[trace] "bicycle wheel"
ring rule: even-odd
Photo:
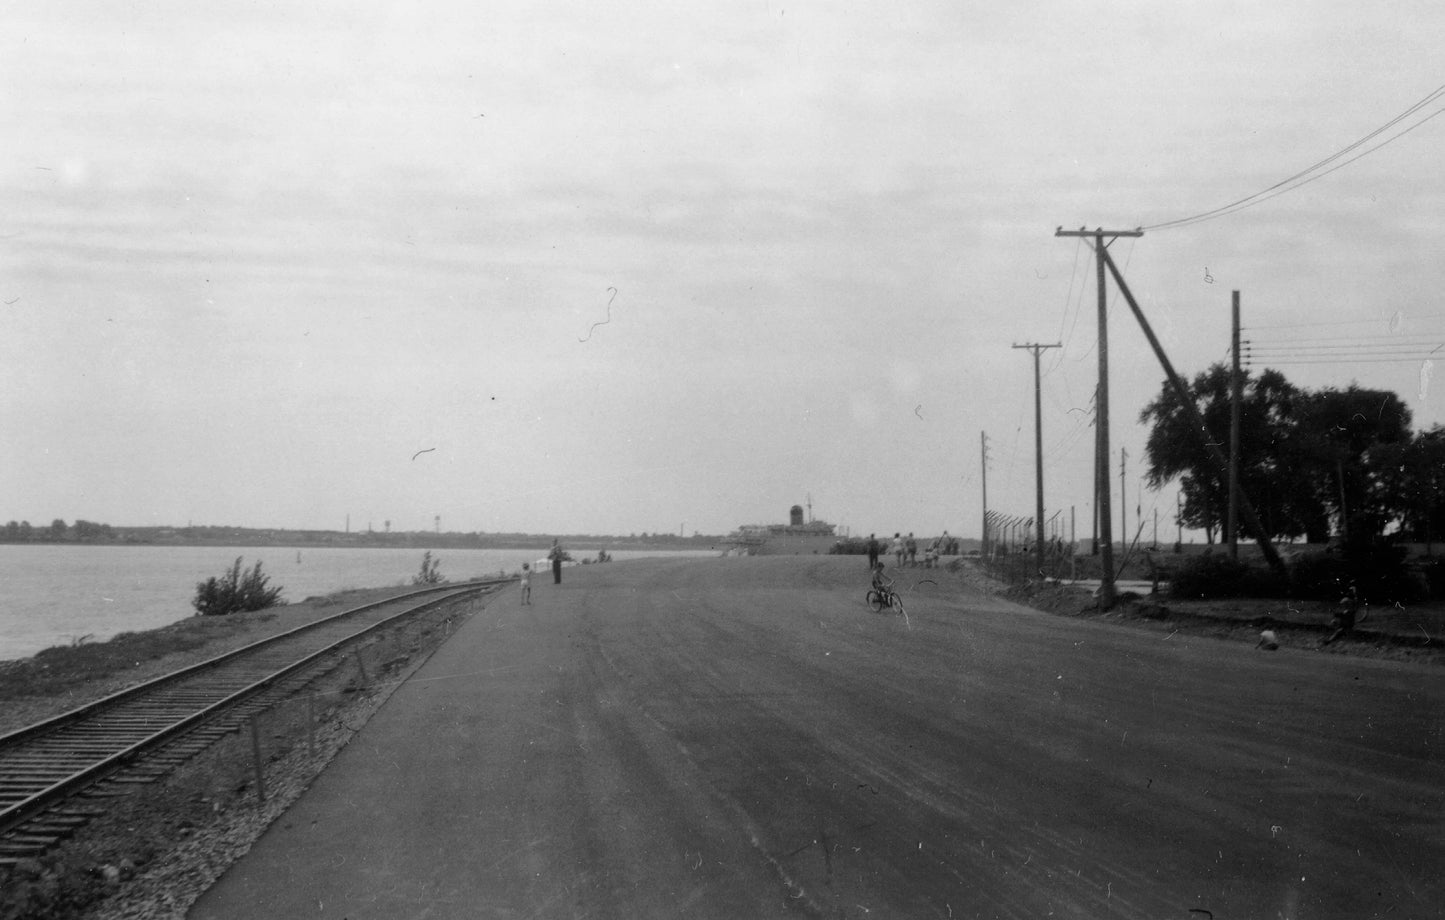
[[[869,607],[875,612],[879,612],[887,605],[885,597],[877,591],[871,589],[867,592],[866,601]]]

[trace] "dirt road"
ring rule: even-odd
[[[563,585],[538,584],[530,609],[505,596],[469,622],[374,718],[315,785],[191,911],[191,918],[707,917],[1052,917],[1191,918],[1438,916],[1445,894],[1445,689],[1436,668],[1173,637],[1050,616],[993,600],[919,569],[900,576],[908,620],[864,609],[865,563],[849,557],[767,557],[753,559],[649,560],[571,570]]]

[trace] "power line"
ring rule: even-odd
[[[1340,342],[1352,343],[1356,345],[1374,343],[1399,344],[1403,345],[1416,344],[1437,344],[1441,341],[1437,336],[1421,335],[1406,336],[1385,334],[1386,335],[1361,336],[1351,335],[1305,339],[1283,339],[1278,341],[1282,343],[1288,343],[1288,347],[1310,346],[1318,344],[1324,347],[1331,347],[1325,343]],[[1263,344],[1267,345],[1271,344],[1270,340],[1264,340]],[[1257,342],[1261,340],[1252,339],[1246,341]]]
[[[1419,351],[1423,349],[1437,351],[1445,348],[1445,341],[1422,341],[1391,343],[1381,342],[1377,343],[1363,342],[1336,345],[1315,343],[1281,344],[1260,344],[1249,342],[1241,350],[1245,353],[1283,354],[1300,353],[1322,354],[1335,353],[1387,354]]]
[[[1334,356],[1313,358],[1256,358],[1244,357],[1243,362],[1246,367],[1252,368],[1258,365],[1271,367],[1310,364],[1393,364],[1412,363],[1438,358],[1445,358],[1445,354],[1431,354],[1387,358],[1363,358]]]
[[[1353,152],[1395,126],[1445,94],[1445,85],[1442,85],[1389,121],[1352,143],[1308,167],[1260,191],[1225,205],[1190,216],[1140,228],[1144,231],[1180,227],[1227,215],[1263,202],[1280,194],[1297,189],[1384,147],[1445,112],[1445,107],[1437,109],[1395,134],[1326,169],[1324,167]]]
[[[1082,237],[1076,241],[1076,247],[1069,285],[1067,289],[1063,315],[1061,319],[1060,340],[1063,340],[1063,326],[1067,324],[1069,311],[1073,301],[1074,284],[1076,279],[1079,257],[1083,244]]]

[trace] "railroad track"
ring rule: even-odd
[[[79,708],[0,737],[0,864],[43,853],[105,810],[105,798],[125,794],[127,785],[154,781],[334,665],[347,651],[387,628],[400,626],[452,600],[496,588],[504,578],[415,591],[389,600],[357,607],[141,684]]]

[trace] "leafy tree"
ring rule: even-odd
[[[428,549],[424,554],[419,573],[412,580],[413,585],[424,585],[439,584],[443,580],[439,571],[439,560],[434,559]]]
[[[1410,540],[1429,543],[1445,539],[1445,426],[1437,425],[1430,429],[1417,433],[1408,442],[1379,446],[1371,455],[1376,464],[1376,481],[1382,497],[1382,507],[1390,519],[1399,523],[1401,536]]]
[[[1240,436],[1241,447],[1240,486],[1252,504],[1267,536],[1273,539],[1303,536],[1322,541],[1328,537],[1328,522],[1315,491],[1297,476],[1296,404],[1304,395],[1277,371],[1267,369],[1256,376],[1244,374],[1241,389]],[[1152,425],[1146,446],[1147,482],[1155,489],[1176,478],[1180,479],[1183,524],[1204,530],[1210,543],[1228,516],[1228,470],[1215,462],[1205,445],[1203,433],[1196,430],[1174,388],[1166,380],[1158,397],[1141,412],[1140,422]],[[1187,388],[1215,446],[1227,455],[1230,429],[1230,369],[1220,362],[1194,378]],[[1241,536],[1257,537],[1241,521]]]
[[[1300,454],[1300,471],[1313,488],[1319,502],[1328,509],[1338,525],[1339,532],[1350,542],[1370,543],[1383,534],[1386,524],[1395,518],[1399,496],[1391,494],[1391,484],[1399,481],[1390,475],[1390,468],[1400,466],[1400,452],[1411,442],[1411,410],[1396,394],[1388,391],[1364,389],[1353,384],[1344,390],[1329,388],[1307,394],[1297,404],[1298,437],[1304,447]]]
[[[54,540],[64,540],[68,528],[66,522],[62,519],[56,518],[50,526],[50,538]]]

